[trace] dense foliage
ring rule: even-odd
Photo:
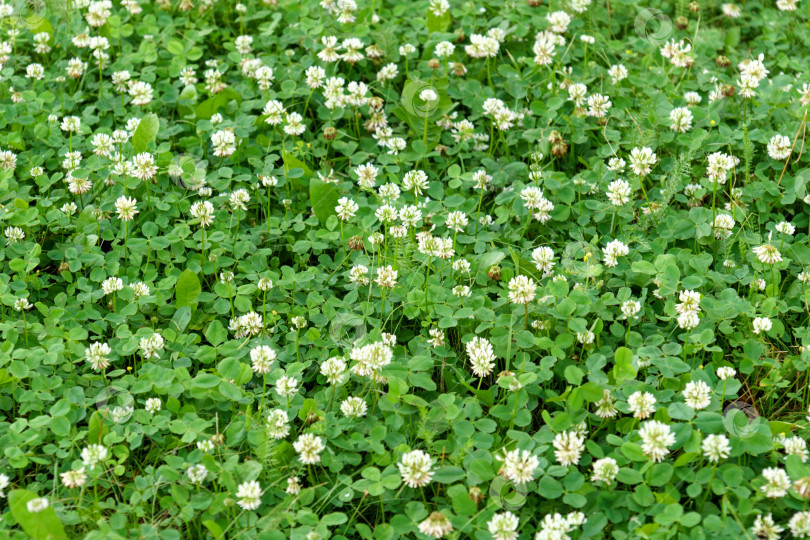
[[[0,4],[0,234],[0,496],[0,528],[8,538],[64,538],[465,538],[486,539],[810,537],[808,436],[810,395],[810,202],[806,126],[810,101],[808,1],[657,2],[644,6],[628,0],[416,0],[278,0],[35,1]]]

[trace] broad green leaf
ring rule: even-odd
[[[227,338],[227,332],[223,324],[218,319],[214,319],[208,326],[204,334],[209,343],[215,347],[224,342]]]
[[[33,513],[28,510],[27,503],[32,500],[38,498],[36,494],[26,489],[12,490],[8,495],[8,503],[14,518],[30,537],[39,540],[53,540],[68,539],[63,526],[52,506],[53,501],[49,499],[49,506],[43,510]]]
[[[159,128],[159,119],[156,114],[150,113],[143,117],[139,123],[132,138],[132,145],[137,153],[146,152],[149,144],[155,141]]]
[[[340,191],[334,184],[330,183],[324,182],[318,178],[314,177],[310,179],[309,189],[310,195],[310,202],[313,213],[317,216],[321,224],[325,224],[329,217],[336,214],[335,208],[341,195]]]
[[[436,15],[429,7],[427,14],[426,25],[429,33],[438,32],[442,32],[447,30],[451,23],[451,16],[449,10],[440,15]]]
[[[196,301],[201,291],[201,285],[196,273],[186,268],[180,275],[175,286],[176,306],[178,307],[188,306],[192,308],[196,307]]]
[[[631,380],[635,379],[638,370],[633,364],[633,354],[631,350],[625,347],[620,347],[615,350],[613,374],[617,380]]]

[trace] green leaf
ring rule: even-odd
[[[218,538],[224,537],[224,532],[221,526],[212,520],[203,521],[203,525],[209,530],[213,537]]]
[[[542,275],[537,270],[535,265],[522,257],[510,247],[510,252],[515,268],[516,275],[525,275],[531,278],[538,283],[542,280]]]
[[[49,423],[49,427],[52,432],[59,437],[67,437],[70,432],[70,422],[63,416],[58,416],[52,418]]]
[[[155,141],[159,128],[159,118],[153,112],[143,117],[139,123],[132,138],[132,144],[135,151],[139,153],[147,151],[149,144]]]
[[[657,274],[657,270],[653,264],[647,261],[634,261],[631,266],[631,270],[634,272],[646,274],[653,275]]]
[[[313,174],[311,169],[302,161],[288,152],[283,151],[283,161],[285,174],[289,175],[295,169],[299,169],[303,171],[303,176],[309,179]],[[297,189],[304,189],[308,183],[300,180],[299,177],[291,177],[291,185]]]
[[[330,183],[324,182],[318,178],[312,177],[309,186],[311,208],[321,224],[325,225],[328,218],[336,214],[335,208],[340,197],[340,191],[334,184]]]
[[[51,505],[41,511],[34,513],[28,512],[27,503],[33,499],[38,498],[36,494],[26,489],[18,489],[10,492],[8,496],[9,507],[14,518],[30,537],[40,540],[56,540],[68,538],[62,524]]]
[[[564,369],[564,374],[566,381],[573,385],[579,385],[583,379],[584,373],[581,369],[573,365],[569,365]]]
[[[186,268],[180,275],[176,283],[175,292],[177,307],[188,306],[192,308],[196,308],[196,300],[201,292],[201,285],[196,273]]]
[[[538,480],[538,492],[541,497],[548,499],[555,499],[560,497],[564,491],[562,486],[559,481],[547,475],[545,475]]]
[[[169,41],[167,45],[167,49],[172,55],[177,56],[182,55],[184,51],[183,44],[178,40],[173,39]]]
[[[588,382],[581,387],[582,396],[586,401],[591,402],[597,402],[601,400],[604,396],[604,392],[602,387],[598,384],[593,382]]]
[[[181,306],[175,313],[171,321],[174,327],[173,329],[178,333],[182,333],[187,326],[191,318],[191,310],[189,306]]]
[[[238,380],[241,373],[242,365],[236,358],[225,358],[217,366],[220,374],[223,378],[231,380]]]
[[[192,381],[194,386],[200,388],[211,388],[219,384],[222,380],[221,378],[215,375],[208,373],[202,373],[198,374]]]
[[[442,15],[438,16],[431,10],[429,8],[427,14],[426,26],[429,33],[445,31],[450,26],[451,20],[451,16],[449,10],[445,11]]]
[[[637,374],[637,369],[633,364],[633,354],[631,350],[625,347],[618,347],[615,352],[613,374],[617,380],[634,380]]]
[[[209,119],[216,113],[218,109],[225,106],[232,101],[235,101],[241,105],[242,97],[240,93],[230,87],[227,87],[213,97],[206,100],[199,104],[195,110],[195,116],[199,119]]]
[[[653,466],[652,472],[650,480],[650,485],[657,487],[666,485],[670,480],[674,470],[672,465],[668,463],[660,463]]]
[[[465,470],[459,467],[447,466],[436,469],[433,479],[434,482],[445,483],[449,484],[460,480],[465,477]]]
[[[739,44],[740,40],[741,32],[739,27],[733,26],[729,26],[725,34],[724,44],[726,49],[733,49]]]
[[[211,345],[215,347],[224,342],[227,338],[227,332],[222,323],[217,319],[216,319],[210,323],[205,331],[204,335]]]

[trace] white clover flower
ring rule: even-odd
[[[365,416],[367,409],[367,405],[364,399],[360,397],[350,397],[341,402],[340,408],[341,412],[348,418],[357,418]]]
[[[676,305],[676,311],[681,314],[686,313],[699,313],[701,310],[699,304],[701,297],[700,293],[692,290],[683,290],[679,292],[679,298],[680,302]]]
[[[629,202],[632,191],[630,184],[622,179],[617,179],[610,183],[606,192],[608,198],[613,206],[621,206]]]
[[[758,515],[751,529],[750,529],[755,538],[770,540],[778,540],[784,529],[775,523],[770,513],[765,516]],[[726,6],[730,4],[724,4],[724,11]]]
[[[653,165],[657,162],[657,155],[648,147],[644,147],[642,148],[633,148],[629,157],[630,166],[634,173],[642,177],[649,174]]]
[[[669,452],[669,447],[675,443],[675,437],[671,430],[669,425],[653,420],[649,420],[644,423],[639,431],[639,435],[642,440],[642,448],[644,453],[654,462],[660,462]]]
[[[768,155],[773,159],[779,161],[787,159],[791,153],[791,144],[789,138],[783,135],[777,134],[771,138],[767,146]]]
[[[96,342],[91,344],[85,351],[85,357],[87,362],[91,364],[92,368],[97,371],[105,369],[109,366],[109,356],[111,352],[111,349],[107,343]]]
[[[728,366],[722,366],[717,369],[716,373],[719,379],[726,380],[735,376],[737,371],[733,368]]]
[[[442,58],[449,57],[454,53],[455,47],[451,42],[446,41],[442,41],[437,44],[434,50],[435,57]]]
[[[612,103],[608,97],[598,93],[590,95],[587,99],[588,110],[587,112],[588,116],[592,116],[598,118],[604,118],[612,105]]]
[[[676,108],[671,111],[669,115],[670,121],[670,129],[679,133],[684,133],[692,127],[693,116],[691,111],[687,108],[681,108]]]
[[[799,511],[792,516],[788,523],[788,527],[793,537],[798,538],[805,538],[810,537],[810,512],[806,511]],[[794,8],[795,10],[795,3]]]
[[[42,511],[48,508],[49,504],[47,499],[43,497],[38,498],[34,498],[27,502],[26,507],[29,513],[37,513]]]
[[[326,448],[321,438],[321,437],[308,433],[306,433],[299,436],[299,437],[293,444],[294,449],[299,455],[300,461],[305,464],[313,464],[321,461],[320,453]]]
[[[641,419],[645,419],[652,415],[655,411],[656,398],[648,392],[636,391],[628,399],[628,405],[635,418]]]
[[[141,338],[139,341],[139,347],[144,359],[156,358],[160,358],[160,353],[164,347],[164,339],[160,334],[154,333],[153,335],[147,338]]]
[[[262,488],[257,481],[249,481],[243,483],[238,486],[236,496],[238,499],[237,504],[243,509],[248,511],[257,509],[261,503]]]
[[[212,224],[215,210],[213,204],[208,201],[198,201],[193,204],[190,209],[190,213],[195,219],[199,220],[200,227],[205,228]]]
[[[501,513],[495,513],[487,524],[488,531],[492,534],[494,540],[515,540],[518,536],[517,530],[519,523],[519,518],[507,510]]]
[[[87,475],[85,472],[84,467],[81,468],[60,473],[61,480],[63,485],[68,488],[80,487],[84,485],[87,479]]]
[[[769,332],[772,328],[772,322],[769,318],[765,317],[757,317],[752,321],[753,331],[755,334],[759,334],[763,332]]]
[[[214,448],[214,444],[211,440],[207,439],[205,440],[199,441],[195,444],[199,450],[205,453],[211,452]]]
[[[482,378],[489,375],[495,366],[496,357],[490,342],[484,338],[475,336],[466,346],[466,350],[470,360],[473,373],[478,377]]]
[[[618,474],[619,468],[615,459],[608,457],[597,460],[593,462],[593,473],[590,479],[594,482],[599,482],[608,485],[612,484]]]
[[[775,226],[775,230],[785,235],[792,236],[795,232],[795,227],[791,223],[787,222],[781,222]]]
[[[799,457],[803,463],[807,462],[809,455],[806,441],[797,435],[792,437],[786,438],[782,441],[786,456],[795,455]]]
[[[716,216],[713,225],[715,238],[722,239],[728,238],[731,234],[731,230],[733,229],[735,222],[732,216],[728,214],[721,213]]]
[[[87,446],[82,450],[81,455],[82,461],[85,467],[92,469],[98,464],[107,459],[108,451],[106,447],[98,444],[92,444]]]
[[[552,443],[555,449],[554,453],[557,460],[561,466],[575,465],[578,463],[584,449],[584,445],[585,437],[578,433],[573,431],[564,431],[556,435]]]
[[[434,474],[432,468],[433,464],[433,460],[430,455],[420,450],[414,450],[403,455],[397,465],[401,475],[403,483],[413,488],[421,487],[429,484]]]
[[[508,285],[509,291],[509,300],[516,304],[529,304],[535,297],[535,293],[537,286],[533,279],[523,275],[518,275],[511,279]]]
[[[264,375],[269,373],[271,367],[277,356],[274,350],[268,346],[264,345],[260,345],[250,350],[251,366],[255,374]]]
[[[608,169],[612,171],[619,172],[624,172],[626,165],[626,163],[624,159],[616,157],[612,157],[608,162]]]
[[[704,381],[689,381],[686,385],[683,391],[684,400],[689,407],[698,410],[705,408],[710,404],[710,388]]]
[[[229,130],[221,130],[216,132],[211,136],[211,140],[215,156],[224,158],[233,154],[236,150],[236,138],[233,132]]]
[[[287,486],[285,490],[287,494],[293,495],[297,495],[301,491],[302,487],[298,477],[291,477],[287,479]]]
[[[605,264],[610,267],[615,267],[618,263],[618,257],[629,255],[629,250],[628,246],[619,240],[612,240],[603,250],[603,260]]]
[[[778,249],[769,242],[771,238],[769,233],[768,243],[759,246],[753,249],[754,254],[757,256],[758,260],[764,264],[774,264],[783,260]]]
[[[206,467],[202,464],[197,464],[189,467],[186,472],[188,477],[189,481],[194,484],[202,484],[208,476],[208,471]]]
[[[347,221],[353,217],[359,208],[359,205],[352,200],[347,197],[343,197],[338,200],[338,204],[335,208],[335,212],[340,219],[344,221]]]
[[[760,486],[760,490],[767,498],[780,498],[785,496],[792,485],[790,479],[785,470],[775,467],[769,467],[762,470],[762,475],[766,482],[764,485]]]
[[[375,278],[375,282],[382,288],[393,288],[397,283],[398,271],[393,269],[394,268],[390,265],[377,269],[377,278]]]
[[[145,410],[150,413],[153,414],[161,410],[162,404],[160,399],[153,397],[146,400],[145,406]]]
[[[296,394],[298,387],[298,382],[295,378],[284,375],[276,381],[276,393],[281,397],[286,397],[288,398]]]
[[[640,302],[633,300],[627,300],[622,303],[620,308],[624,318],[629,320],[635,317],[641,310],[641,306]]]
[[[611,78],[614,85],[627,78],[628,76],[628,71],[624,65],[619,64],[617,65],[613,65],[608,69],[608,74]]]
[[[419,523],[418,528],[421,533],[434,538],[441,538],[445,535],[453,531],[453,526],[449,519],[441,512],[436,511],[431,513],[426,519]]]
[[[701,103],[702,99],[700,95],[696,92],[691,91],[684,94],[684,98],[689,106],[695,106]]]
[[[603,392],[603,397],[596,404],[596,412],[595,414],[601,418],[611,418],[617,415],[618,411],[615,405],[615,401],[612,397],[609,390],[604,389]]]
[[[288,424],[289,420],[286,411],[279,409],[273,409],[268,415],[266,421],[266,430],[269,436],[274,439],[281,439],[287,436],[290,432],[290,428]]]
[[[534,472],[539,465],[539,459],[528,451],[515,450],[509,451],[505,451],[503,458],[504,464],[500,473],[520,486],[534,479]]]

